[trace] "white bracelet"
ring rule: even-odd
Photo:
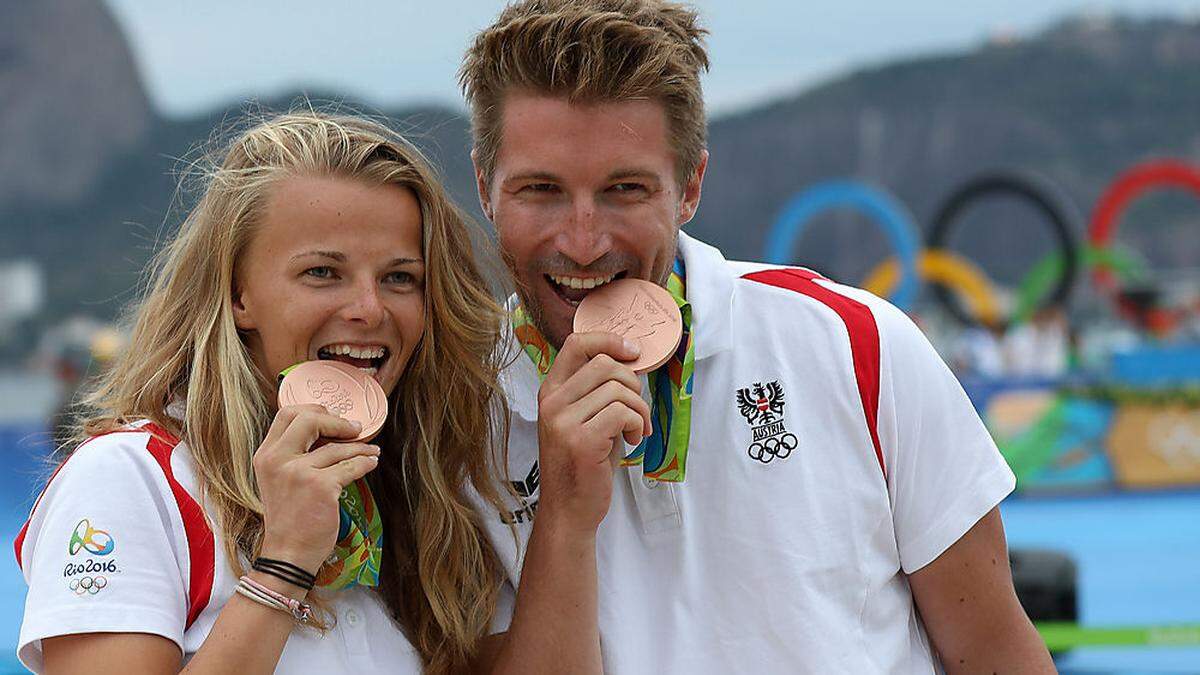
[[[305,603],[278,593],[246,576],[242,576],[235,590],[245,597],[265,606],[288,613],[298,622],[302,624],[308,624],[312,617],[311,606]]]
[[[235,589],[237,593],[261,605],[274,609],[288,612],[287,608],[273,600],[257,593],[252,589],[246,587],[239,584]]]

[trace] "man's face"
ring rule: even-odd
[[[644,100],[583,105],[569,103],[565,98],[526,94],[509,94],[504,101],[501,140],[490,185],[476,166],[482,208],[496,228],[504,256],[514,276],[523,305],[547,340],[558,348],[571,332],[576,306],[592,290],[614,279],[633,277],[664,284],[673,264],[679,227],[692,218],[698,203],[707,154],[681,187],[675,172],[675,154],[668,143],[668,127],[662,104]]]

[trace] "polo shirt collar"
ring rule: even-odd
[[[692,330],[695,334],[695,359],[699,361],[730,348],[732,340],[731,326],[733,305],[732,300],[735,280],[724,257],[718,249],[691,237],[681,231],[679,235],[678,250],[684,261],[686,277],[686,296],[693,309]]]

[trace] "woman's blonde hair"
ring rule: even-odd
[[[502,314],[475,259],[466,218],[450,201],[436,174],[416,148],[383,125],[361,117],[334,116],[307,110],[258,121],[226,144],[202,174],[203,193],[171,242],[158,255],[146,297],[132,312],[132,336],[124,355],[104,374],[86,401],[82,435],[95,435],[143,418],[178,432],[188,446],[204,488],[207,508],[223,529],[226,556],[235,570],[243,569],[239,556],[255,556],[262,538],[262,508],[250,462],[270,422],[272,406],[263,392],[274,390],[271,374],[258,371],[233,321],[232,302],[236,263],[252,238],[272,187],[290,175],[332,176],[406,188],[416,194],[423,216],[426,330],[391,398],[391,422],[376,442],[384,449],[379,467],[368,478],[385,523],[384,554],[379,591],[392,614],[422,656],[430,672],[447,672],[463,667],[491,619],[502,570],[464,490],[471,486],[501,512],[494,476],[503,459],[507,420],[496,348]],[[185,399],[187,409],[180,424],[165,413],[167,405]]]

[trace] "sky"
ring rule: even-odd
[[[341,2],[322,0],[203,0],[105,0],[129,37],[152,100],[163,113],[179,116],[197,113],[246,97],[268,97],[300,90],[334,92],[381,108],[430,103],[461,106],[455,75],[463,51],[474,33],[489,23],[505,3],[499,0],[392,0]],[[967,49],[1001,32],[1029,35],[1066,15],[1122,13],[1140,16],[1168,14],[1200,21],[1200,0],[839,0],[832,2],[785,0],[702,0],[695,3],[710,30],[709,47],[713,67],[704,80],[706,100],[713,114],[732,111],[799,90],[860,67],[909,56]]]

